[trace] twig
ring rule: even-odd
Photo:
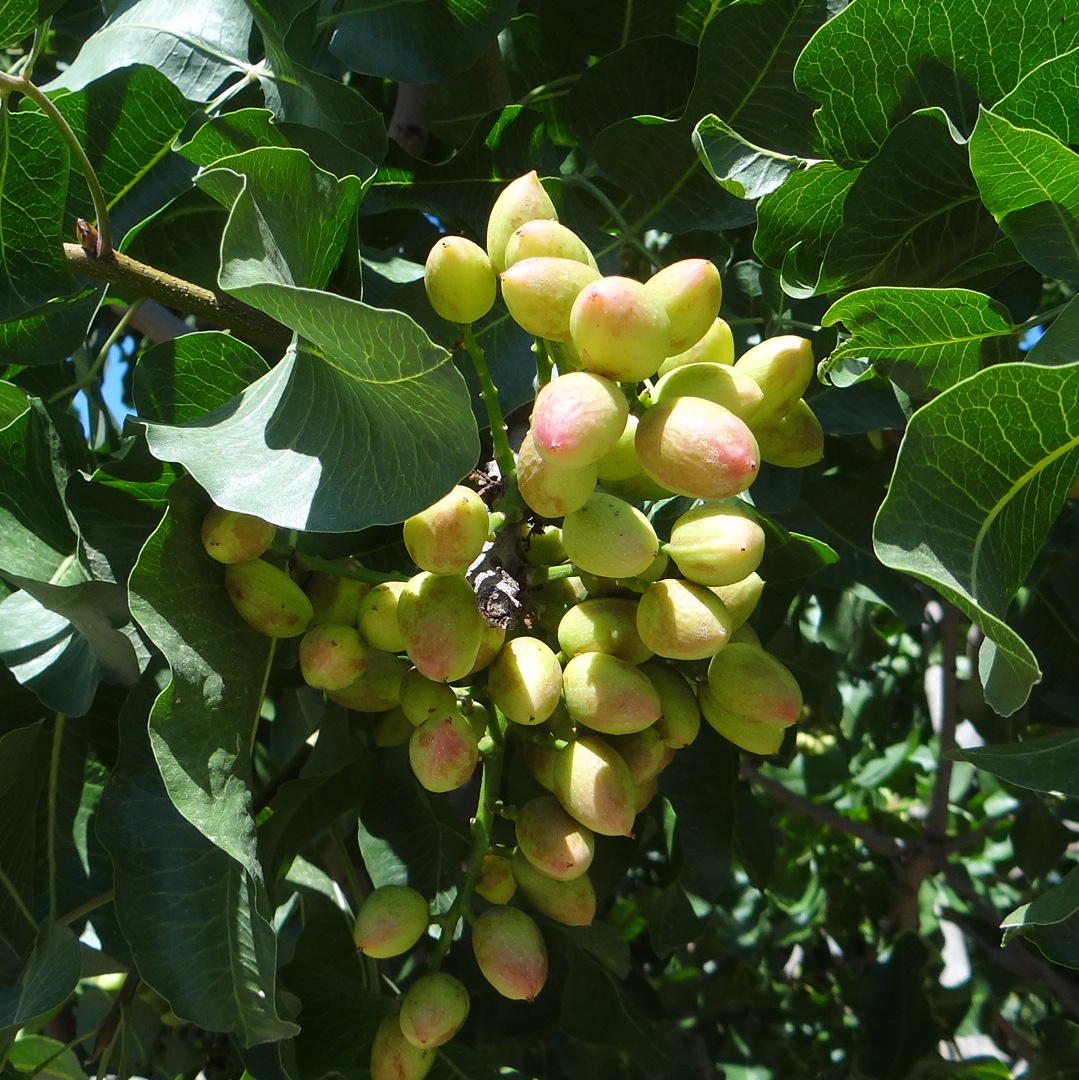
[[[283,348],[290,344],[292,332],[262,312],[220,291],[211,291],[137,261],[119,252],[112,251],[107,257],[95,257],[79,244],[64,243],[63,247],[68,269],[72,274],[94,278],[160,302],[234,331],[240,337],[253,344]]]
[[[893,859],[900,860],[907,856],[909,850],[901,842],[852,820],[827,807],[818,804],[803,796],[791,791],[776,781],[763,775],[755,766],[743,761],[740,768],[740,774],[742,778],[759,787],[779,802],[820,824],[859,839],[869,849]]]
[[[938,624],[941,653],[941,688],[938,763],[928,812],[925,822],[925,834],[930,841],[940,844],[946,840],[949,808],[949,794],[954,763],[947,753],[956,747],[956,729],[958,721],[956,664],[958,652],[959,612],[955,606],[942,601],[942,614]]]

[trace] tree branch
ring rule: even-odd
[[[220,291],[211,291],[156,269],[115,251],[104,257],[97,257],[78,244],[65,243],[63,247],[68,269],[72,274],[94,278],[160,302],[234,331],[237,336],[252,344],[284,348],[289,345],[292,335],[291,331],[262,312]]]

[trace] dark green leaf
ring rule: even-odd
[[[660,792],[668,801],[675,816],[672,856],[678,868],[678,880],[686,891],[713,902],[727,885],[730,869],[731,841],[734,818],[734,787],[737,776],[737,751],[703,722],[692,753],[679,753],[659,777]]]
[[[842,169],[830,162],[822,162],[789,176],[783,186],[762,198],[758,207],[758,226],[754,239],[754,251],[766,265],[782,272],[783,290],[794,296],[811,296],[821,291],[819,281],[825,253],[833,236],[842,224],[844,202],[849,189],[858,177],[858,171]]]
[[[0,364],[9,363],[29,366],[56,363],[68,357],[84,341],[103,294],[102,287],[91,287],[70,298],[50,301],[39,311],[0,324]]]
[[[18,43],[24,38],[33,33],[38,23],[38,0],[0,0],[0,48],[7,48]]]
[[[828,246],[818,291],[838,291],[861,285],[903,283],[909,285],[935,285],[945,282],[957,267],[990,249],[1000,235],[999,229],[982,203],[970,169],[967,150],[941,110],[917,112],[891,129],[878,154],[862,168],[847,193],[842,210],[842,223]]]
[[[571,935],[552,928],[568,969],[561,1005],[561,1028],[568,1034],[585,1040],[619,1047],[648,1075],[656,1075],[669,1066],[670,1049],[663,1044],[650,1022],[646,1011],[633,999],[631,987],[591,951],[580,948]]]
[[[1049,365],[1074,363],[1079,357],[1079,348],[1075,345],[1079,334],[1079,305],[1074,298],[1051,324],[1026,355],[1026,359],[1032,363]]]
[[[37,112],[12,112],[6,101],[0,115],[0,221],[2,225],[0,252],[0,319],[8,320],[29,315],[53,299],[76,291],[75,279],[67,272],[61,244],[65,238],[64,215],[70,154],[53,120]]]
[[[175,427],[148,424],[146,437],[155,456],[185,465],[218,505],[259,515],[283,527],[326,532],[348,532],[400,521],[435,501],[475,466],[479,454],[476,427],[464,383],[447,352],[433,345],[411,319],[396,312],[380,310],[327,293],[262,285],[248,289],[270,313],[314,344],[302,343],[271,371],[246,390],[238,400],[188,424]]]
[[[7,574],[9,581],[26,591],[15,592],[0,603],[0,654],[19,682],[33,690],[49,708],[74,717],[88,712],[101,679],[131,686],[139,676],[139,662],[131,640],[117,629],[129,622],[124,587],[110,582],[90,581],[64,587]]]
[[[1071,836],[1067,827],[1048,810],[1039,798],[1027,798],[1016,815],[1010,834],[1010,838],[1016,853],[1016,862],[1028,879],[1034,879],[1042,877],[1054,869],[1063,857]]]
[[[1000,0],[994,3],[990,20],[979,0],[951,0],[947,5],[927,4],[896,5],[885,0],[870,0],[849,5],[818,32],[801,55],[795,71],[798,88],[822,103],[815,120],[831,156],[850,161],[867,161],[884,142],[890,129],[915,110],[939,105],[962,131],[969,133],[974,127],[979,102],[991,106],[1012,90],[1026,73],[1079,44],[1079,30],[1069,0]],[[1037,35],[1028,32],[1031,25],[1042,29]]]
[[[698,911],[680,883],[676,880],[662,890],[648,910],[648,931],[650,944],[659,957],[666,957],[674,950],[699,937],[706,923],[706,915]]]
[[[467,69],[495,42],[498,34],[508,23],[517,5],[516,0],[353,0],[333,15],[335,28],[330,50],[354,70],[403,82],[436,82]]]
[[[1002,925],[1006,933],[1027,927],[1046,926],[1061,923],[1072,918],[1079,910],[1079,868],[1073,868],[1060,882],[1034,900],[1011,913],[1003,920]]]
[[[230,158],[261,147],[275,146],[284,148],[290,144],[273,120],[273,114],[269,109],[246,108],[223,114],[213,118],[201,126],[193,136],[178,149],[180,153],[200,167],[207,167],[224,158]]]
[[[1034,129],[1057,138],[1063,143],[1079,143],[1079,50],[1074,50],[1048,59],[1023,77],[1013,91],[994,105],[992,111],[1017,127]]]
[[[824,326],[842,322],[851,336],[834,350],[822,368],[822,374],[847,358],[867,358],[878,372],[897,383],[907,393],[916,397],[928,396],[930,390],[942,390],[992,364],[1016,359],[1015,328],[1003,306],[982,293],[959,289],[873,288],[852,293],[831,306],[822,318]]]
[[[18,972],[32,948],[38,929],[33,911],[38,905],[34,892],[34,876],[38,837],[36,828],[38,805],[46,786],[48,772],[50,743],[48,731],[41,722],[9,731],[0,738],[0,810],[7,825],[0,832],[0,969],[5,984],[10,987],[19,977]]]
[[[179,814],[165,790],[146,733],[147,713],[159,687],[148,676],[132,693],[121,715],[121,755],[103,794],[98,829],[115,863],[115,910],[142,978],[167,999],[175,1014],[207,1030],[233,1033],[245,1044],[292,1037],[299,1028],[280,1017],[276,985],[276,943],[263,886],[234,859],[213,844]]]
[[[924,970],[929,959],[927,946],[913,934],[907,933],[898,938],[888,958],[877,963],[866,973],[859,1017],[864,1027],[865,1048],[859,1059],[859,1067],[867,1076],[887,1080],[901,1080],[908,1076],[913,1065],[937,1043],[939,1037],[933,1015],[923,991]]]
[[[378,755],[375,783],[366,792],[361,809],[358,835],[360,850],[369,876],[376,887],[383,884],[408,884],[443,911],[460,881],[460,866],[467,858],[469,842],[443,804],[434,799],[419,786],[403,751],[381,750]]]
[[[0,428],[6,427],[10,423],[22,416],[29,408],[29,402],[25,392],[10,382],[0,382]]]
[[[128,0],[115,9],[102,28],[86,40],[78,56],[66,71],[44,89],[78,90],[118,68],[141,64],[156,68],[191,101],[207,102],[230,76],[247,75],[248,49],[252,26],[251,10],[243,0],[224,0],[211,6],[192,4],[185,0]]]
[[[196,421],[214,409],[224,406],[267,372],[267,364],[254,349],[228,334],[212,331],[185,335],[146,350],[140,357],[132,391],[139,418],[163,424],[180,425]]]
[[[169,513],[147,543],[129,581],[132,614],[172,667],[172,681],[156,700],[150,716],[150,738],[168,794],[179,812],[200,832],[249,871],[255,881],[259,876],[250,793],[250,749],[260,710],[267,667],[272,656],[271,639],[252,631],[236,612],[224,588],[223,567],[204,553],[199,531],[209,503],[188,477],[171,488]]]
[[[58,435],[45,408],[35,398],[27,411],[0,431],[0,475],[3,479],[0,489],[0,570],[48,582],[75,549],[75,539],[56,482],[56,454],[60,451]]]
[[[686,121],[666,121],[655,117],[640,116],[625,119],[607,128],[597,136],[594,146],[595,157],[602,168],[620,181],[628,195],[628,204],[621,209],[632,233],[637,234],[651,228],[678,233],[696,229],[717,230],[736,228],[754,220],[754,207],[721,189],[717,192],[715,183],[696,154],[693,144],[693,124]],[[649,163],[648,169],[641,169],[642,160]]]
[[[871,378],[841,389],[831,386],[812,396],[812,408],[826,434],[859,434],[884,430],[902,430],[906,423],[906,417],[896,398],[892,385],[882,378]]]
[[[1070,731],[1041,736],[1018,743],[955,751],[950,755],[959,760],[969,761],[977,767],[998,776],[1012,784],[1038,791],[1057,791],[1069,795],[1079,795],[1079,734]]]
[[[970,139],[970,164],[984,203],[1022,255],[1043,274],[1079,284],[1079,156],[1052,135],[1015,126],[990,112],[983,112]]]
[[[711,112],[749,143],[785,155],[814,156],[816,136],[813,120],[814,102],[794,87],[793,74],[796,61],[811,37],[829,17],[827,0],[745,0],[719,6],[705,27],[700,42],[697,77],[686,113],[690,120]]]
[[[177,174],[168,168],[172,147],[197,107],[155,68],[140,65],[112,71],[77,92],[57,95],[55,103],[86,152],[105,194],[114,244],[119,245],[125,230],[155,211],[189,185],[190,165]],[[68,219],[79,216],[93,221],[96,216],[88,188],[79,178],[71,185],[68,195]]]
[[[1017,589],[1022,583],[1079,468],[1079,365],[1048,367],[1026,364],[1006,364],[984,370],[943,393],[912,416],[899,454],[890,490],[877,518],[874,533],[875,549],[880,560],[937,588],[981,626],[987,635],[978,665],[988,702],[1000,715],[1009,715],[1022,705],[1040,674],[1031,651],[1003,620]]]
[[[63,1003],[73,993],[81,973],[81,957],[78,940],[69,928],[50,919],[43,922],[38,936],[17,981],[12,985],[7,978],[0,976],[0,1030],[18,1029],[45,1015]]]
[[[693,132],[693,142],[712,177],[727,191],[741,199],[756,199],[779,188],[793,172],[805,166],[806,162],[799,158],[783,156],[748,142],[722,120],[713,114],[700,119]]]

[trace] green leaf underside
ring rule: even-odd
[[[337,13],[331,51],[346,62],[351,69],[404,82],[436,82],[465,70],[496,40],[497,35],[508,23],[517,5],[516,0],[354,0]]]
[[[709,172],[722,187],[738,198],[756,199],[779,188],[792,172],[804,166],[802,159],[783,156],[754,145],[741,138],[731,127],[713,114],[700,119],[693,131],[693,143]]]
[[[356,176],[340,179],[314,165],[307,153],[294,148],[262,147],[219,161],[198,176],[198,184],[231,212],[222,242],[221,287],[238,295],[264,282],[323,289],[343,250],[359,203],[360,184]]]
[[[97,311],[103,294],[102,287],[90,287],[69,298],[51,300],[36,311],[0,324],[0,364],[10,363],[30,366],[55,364],[57,356],[68,356],[85,340],[89,325]]]
[[[60,1006],[74,991],[80,977],[82,960],[78,940],[69,928],[52,920],[42,922],[39,934],[15,985],[9,987],[0,981],[0,1031],[22,1028]]]
[[[1032,363],[1047,365],[1067,364],[1079,361],[1079,302],[1074,297],[1046,330],[1026,355],[1026,359]]]
[[[115,863],[115,909],[142,978],[166,998],[177,1016],[211,1031],[233,1032],[246,1045],[292,1037],[299,1028],[279,1016],[275,988],[277,949],[263,886],[234,859],[210,842],[179,813],[166,792],[146,736],[146,716],[158,690],[153,679],[147,678],[132,692],[121,714],[121,755],[103,794],[98,829]]]
[[[1011,600],[1033,562],[1079,468],[1079,365],[1064,367],[1006,364],[984,370],[944,392],[912,416],[895,468],[893,480],[874,527],[874,547],[881,561],[936,587],[981,626],[987,637],[980,658],[980,672],[990,705],[1004,716],[1021,707],[1039,674],[1031,651],[1003,621]]]
[[[260,875],[250,797],[250,751],[272,648],[270,639],[250,629],[235,611],[224,587],[224,568],[207,555],[200,540],[200,525],[210,504],[188,477],[170,489],[170,511],[146,544],[130,579],[132,614],[169,663],[173,679],[154,704],[150,717],[150,739],[168,794],[180,814],[257,879]]]
[[[823,325],[843,324],[852,336],[836,348],[822,367],[822,375],[845,358],[867,358],[881,374],[895,381],[908,395],[925,396],[929,390],[943,390],[1000,359],[1015,359],[1014,327],[1004,307],[982,293],[959,289],[880,288],[855,291],[831,306],[822,318]],[[1010,344],[1010,356],[1001,348]]]
[[[821,29],[799,57],[794,78],[799,89],[822,104],[815,120],[830,155],[847,162],[867,161],[882,144],[891,128],[911,111],[930,106],[941,106],[961,130],[969,133],[976,124],[978,102],[991,106],[1014,88],[1021,78],[1040,64],[1079,45],[1079,29],[1070,0],[994,0],[990,16],[981,0],[951,0],[946,4],[925,4],[910,0],[867,0],[850,5]]]
[[[221,507],[257,514],[285,528],[342,533],[400,521],[436,500],[476,465],[479,439],[464,382],[446,351],[434,346],[410,318],[326,293],[261,284],[256,289],[265,309],[314,343],[302,342],[234,402],[182,427],[147,424],[147,439],[155,456],[182,463]]]
[[[0,114],[0,319],[7,320],[31,314],[56,297],[77,291],[75,280],[67,272],[60,244],[64,236],[64,214],[69,166],[69,151],[52,120],[39,113],[10,111],[7,98]]]
[[[1051,135],[1015,126],[989,112],[982,113],[970,141],[970,163],[984,203],[1023,256],[1042,273],[1074,284],[1079,283],[1079,155]]]
[[[1057,791],[1066,795],[1079,796],[1079,734],[1069,731],[1028,739],[1018,743],[956,751],[953,755],[956,759],[966,761],[1011,783],[1033,790],[1046,792]]]
[[[252,29],[251,9],[241,0],[222,0],[211,7],[180,0],[135,0],[121,5],[95,34],[85,41],[80,53],[67,70],[44,89],[78,90],[115,69],[140,63],[157,69],[191,101],[207,102],[230,76],[244,74],[248,68],[248,47]]]
[[[101,679],[132,686],[139,676],[139,664],[132,642],[116,628],[128,622],[124,589],[112,582],[92,581],[63,587],[9,575],[8,579],[22,589],[0,602],[0,653],[18,681],[32,689],[50,709],[72,716],[82,716],[89,710]]]

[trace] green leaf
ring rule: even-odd
[[[6,824],[0,832],[0,975],[4,988],[11,988],[21,975],[10,967],[14,963],[19,969],[33,948],[38,928],[32,909],[37,906],[34,890],[34,876],[38,837],[37,824],[38,806],[46,786],[49,762],[50,741],[43,722],[10,730],[0,738],[0,811]]]
[[[918,1060],[936,1045],[939,1036],[934,1018],[923,990],[924,973],[929,957],[927,946],[912,933],[904,933],[899,937],[887,959],[878,962],[866,973],[858,1018],[864,1027],[864,1049],[858,1060],[859,1067],[867,1076],[887,1080],[903,1080]]]
[[[1025,357],[1029,362],[1046,365],[1068,364],[1079,360],[1079,348],[1076,343],[1079,338],[1079,303],[1074,298],[1048,327],[1045,332],[1028,352]]]
[[[1040,736],[1017,743],[954,751],[949,756],[959,760],[966,761],[1013,784],[1038,791],[1058,791],[1067,795],[1079,795],[1079,734],[1073,731]]]
[[[1077,76],[1078,48],[1049,59],[1029,72],[1009,94],[991,107],[994,114],[1007,120],[1017,127],[1037,130],[1057,138],[1063,143],[1079,143],[1079,80]]]
[[[38,0],[0,0],[0,48],[7,48],[18,43],[33,33],[38,24]]]
[[[1015,328],[1004,306],[979,292],[958,289],[875,288],[856,291],[833,304],[821,319],[824,326],[841,322],[852,336],[837,347],[821,367],[822,376],[846,358],[867,358],[880,374],[895,381],[910,396],[925,397],[933,390],[942,390],[992,364],[1016,359]]]
[[[212,6],[190,3],[186,0],[129,0],[115,9],[102,28],[87,39],[70,67],[43,89],[79,90],[117,68],[140,64],[155,68],[179,89],[185,98],[197,102],[207,102],[230,76],[248,74],[248,50],[252,29],[250,7],[241,0],[222,0]]]
[[[999,236],[999,229],[982,204],[971,171],[966,148],[940,109],[919,111],[892,128],[877,155],[862,168],[847,193],[843,207],[842,222],[828,246],[818,291],[840,291],[859,285],[891,284],[898,281],[911,286],[943,284],[958,266],[990,249]]]
[[[108,206],[113,243],[119,245],[126,229],[148,216],[189,186],[189,165],[176,174],[170,166],[177,163],[171,149],[197,108],[160,71],[142,64],[109,72],[75,93],[59,93],[53,101],[86,151],[103,190]],[[67,217],[97,218],[88,188],[79,176],[69,187]]]
[[[719,230],[735,228],[753,221],[754,207],[721,189],[718,193],[715,185],[694,149],[692,123],[685,121],[667,121],[657,117],[637,116],[622,120],[601,132],[595,140],[594,155],[601,168],[619,180],[628,197],[622,211],[632,233],[637,234],[651,228],[677,233],[695,230]],[[650,163],[647,169],[640,168],[642,160]]]
[[[43,581],[51,580],[75,549],[75,538],[56,484],[58,437],[46,408],[36,399],[32,399],[30,408],[0,432],[0,570]]]
[[[431,797],[417,782],[403,750],[384,750],[378,752],[376,781],[367,789],[360,812],[358,842],[367,872],[376,887],[385,884],[407,884],[419,892],[440,911],[446,910],[460,882],[460,866],[468,858],[469,841],[443,803]]]
[[[26,393],[20,388],[10,382],[0,381],[0,428],[5,427],[23,415],[29,409],[29,403]]]
[[[441,81],[470,67],[496,40],[498,34],[508,23],[517,5],[516,0],[351,0],[333,16],[335,27],[330,50],[353,70],[404,82],[428,83]]]
[[[8,363],[29,366],[52,364],[67,358],[85,340],[90,325],[98,309],[104,290],[100,285],[81,290],[76,296],[48,301],[40,310],[0,323],[0,364]]]
[[[1015,592],[1021,586],[1079,468],[1079,366],[1045,367],[1027,364],[1003,364],[980,372],[948,390],[913,415],[903,441],[889,492],[876,519],[874,545],[880,561],[932,585],[980,625],[987,636],[978,661],[988,703],[1001,715],[1009,715],[1022,705],[1039,676],[1035,659],[1021,639],[1003,621]]]
[[[64,587],[7,574],[8,580],[25,590],[13,593],[0,603],[0,654],[18,681],[33,690],[50,709],[71,716],[81,716],[89,710],[101,679],[132,686],[139,676],[139,662],[132,642],[117,628],[129,623],[124,587],[110,582],[90,581]]]
[[[690,754],[677,754],[671,764],[659,776],[659,790],[668,802],[674,815],[673,849],[671,853],[678,867],[678,881],[687,892],[713,902],[728,884],[734,816],[734,788],[737,778],[737,751],[702,721],[701,731]]]
[[[133,399],[139,418],[163,424],[187,424],[198,420],[208,412],[225,405],[268,372],[267,364],[253,348],[225,333],[211,331],[184,335],[148,349],[140,356],[133,383]]]
[[[293,1037],[299,1028],[280,1016],[276,985],[277,947],[262,880],[251,876],[237,861],[215,846],[179,814],[164,787],[146,735],[147,712],[159,688],[149,676],[134,689],[121,714],[121,752],[102,797],[98,829],[115,865],[115,909],[142,979],[167,999],[176,1015],[207,1030],[234,1033],[245,1045]]]
[[[329,293],[261,284],[243,293],[256,292],[264,309],[307,339],[233,402],[189,424],[172,427],[148,423],[147,440],[157,458],[184,464],[218,505],[259,515],[285,528],[343,533],[400,521],[435,501],[475,466],[479,452],[476,426],[463,381],[446,351],[434,346],[413,321],[400,313],[376,309]]]
[[[15,983],[0,974],[0,1030],[12,1030],[24,1027],[61,1005],[74,991],[81,973],[81,954],[77,938],[68,927],[49,919],[43,922],[33,948]]]
[[[1063,858],[1071,838],[1070,830],[1047,809],[1042,800],[1035,798],[1026,798],[1017,813],[1009,835],[1016,854],[1016,863],[1029,880],[1043,877],[1055,869]]]
[[[815,118],[829,155],[845,161],[867,161],[884,142],[891,128],[916,109],[938,105],[964,133],[974,129],[979,101],[990,106],[1012,90],[1024,75],[1046,61],[1079,45],[1079,30],[1069,0],[1000,0],[994,3],[990,20],[980,0],[952,0],[947,4],[895,4],[885,0],[864,0],[850,5],[819,30],[800,57],[794,74],[799,89],[822,104]],[[1035,35],[1028,32],[1032,25],[1043,29]]]
[[[1038,131],[1017,127],[990,112],[982,112],[970,141],[970,164],[984,203],[1024,258],[1045,275],[1079,284],[1079,156],[1056,138]]]
[[[74,1051],[55,1039],[23,1032],[16,1041],[9,1056],[10,1063],[19,1072],[46,1080],[85,1080],[86,1076]]]
[[[67,272],[61,243],[65,239],[64,214],[69,168],[69,151],[53,121],[40,113],[11,111],[6,102],[0,114],[0,319],[7,320],[33,313],[54,298],[76,291],[75,279]]]
[[[711,175],[725,190],[742,199],[756,199],[779,188],[793,172],[805,166],[806,162],[801,158],[783,156],[750,143],[717,116],[712,114],[702,118],[693,130],[693,143]]]
[[[632,986],[591,951],[580,947],[571,933],[564,933],[561,927],[551,927],[549,931],[568,968],[561,1004],[560,1027],[569,1035],[589,1041],[620,1047],[646,1075],[660,1075],[670,1066],[670,1049],[661,1041],[644,1009],[632,998]]]
[[[157,700],[150,715],[150,739],[165,786],[177,810],[200,832],[244,867],[255,881],[260,876],[251,808],[251,745],[259,715],[267,668],[274,651],[270,639],[250,629],[235,611],[224,586],[224,568],[204,553],[199,531],[209,503],[188,477],[171,488],[169,512],[142,551],[129,583],[132,615],[169,662],[173,679]]]
[[[762,197],[758,207],[758,225],[754,239],[754,251],[764,264],[782,272],[783,290],[794,296],[812,296],[821,291],[819,280],[825,253],[833,236],[842,225],[845,197],[858,176],[858,171],[841,168],[830,162],[822,162],[791,174],[780,188]]]
[[[797,59],[815,32],[829,18],[828,0],[747,0],[718,6],[705,28],[699,44],[697,76],[685,115],[691,120],[711,112],[748,142],[784,155],[815,156],[816,133],[813,120],[814,102],[794,87],[793,73]]]
[[[221,159],[233,157],[257,148],[274,147],[288,148],[289,142],[281,130],[273,121],[273,114],[269,109],[245,108],[214,117],[201,125],[191,138],[178,148],[179,153],[201,167],[209,167]]]
[[[346,244],[360,198],[360,181],[351,176],[340,179],[316,167],[305,152],[293,148],[261,147],[219,161],[198,176],[198,185],[231,211],[222,242],[221,287],[238,295],[265,282],[323,289]]]

